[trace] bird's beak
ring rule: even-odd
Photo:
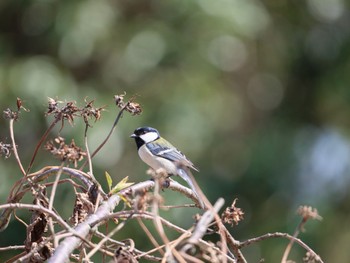
[[[131,133],[130,138],[136,138],[138,136],[134,134],[132,134]]]

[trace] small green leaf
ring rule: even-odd
[[[108,172],[105,172],[105,175],[107,182],[109,190],[110,193],[112,187],[113,181],[111,177]]]
[[[125,204],[129,207],[131,207],[131,205],[129,201],[128,201],[126,197],[120,194],[118,194],[122,201],[124,201]]]
[[[127,176],[124,178],[119,182],[110,190],[110,194],[114,194],[120,191],[125,188],[130,186],[134,184],[134,183],[127,182],[128,180],[128,176]]]

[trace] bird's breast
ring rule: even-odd
[[[161,168],[165,169],[168,174],[176,175],[177,174],[177,170],[175,164],[169,160],[158,156],[153,155],[147,147],[148,146],[144,145],[139,148],[138,153],[141,159],[154,170],[157,170]]]

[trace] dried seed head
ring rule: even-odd
[[[17,121],[19,117],[19,112],[17,111],[12,111],[11,109],[7,108],[7,109],[3,111],[3,117],[6,119],[14,119],[12,120]]]
[[[114,100],[117,106],[120,108],[124,107],[125,103],[124,105],[124,98],[126,94],[126,92],[123,93],[125,94],[118,95],[114,95]]]
[[[0,156],[4,156],[5,158],[6,159],[10,157],[11,153],[11,152],[13,149],[12,144],[8,144],[1,142],[0,143]]]
[[[139,115],[142,113],[142,109],[139,103],[134,102],[134,97],[132,97],[129,101],[125,102],[124,103],[124,98],[126,94],[126,93],[123,94],[114,96],[114,100],[116,104],[120,109],[124,109],[133,115]]]
[[[58,137],[54,139],[54,143],[53,141],[48,141],[45,145],[45,149],[51,152],[55,157],[60,159],[62,161],[68,161],[69,163],[73,163],[75,167],[77,167],[77,163],[83,159],[87,154],[86,152],[82,150],[83,149],[77,146],[76,147],[74,140],[72,140],[70,144],[65,144],[65,139],[61,137]]]
[[[89,118],[94,118],[95,120],[95,122],[101,119],[101,113],[104,109],[103,107],[97,108],[93,107],[94,100],[93,100],[89,102],[85,101],[86,104],[84,108],[82,108],[80,113],[83,118],[86,125],[90,126],[88,122]]]
[[[308,221],[306,220],[310,219],[322,220],[322,218],[318,213],[317,209],[310,206],[300,206],[297,211],[297,212],[303,219],[303,221]]]
[[[239,199],[235,198],[231,206],[226,208],[221,217],[222,217],[223,222],[226,223],[231,224],[231,226],[236,225],[243,219],[244,212],[239,208],[236,207],[236,201]]]
[[[52,98],[48,97],[48,110],[46,114],[48,115],[52,113],[57,111],[58,109],[58,103],[61,103],[56,100]]]
[[[133,116],[136,115],[140,115],[142,113],[142,109],[140,105],[141,104],[139,104],[135,102],[131,102],[127,104],[126,110],[132,114]]]
[[[69,219],[71,223],[75,226],[84,221],[89,214],[93,213],[94,209],[94,205],[90,200],[89,195],[86,193],[77,193],[74,207],[72,216]]]

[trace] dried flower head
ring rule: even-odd
[[[223,222],[226,223],[231,224],[231,226],[236,225],[243,219],[244,212],[239,208],[236,207],[236,201],[239,199],[235,198],[231,206],[226,208],[221,217],[222,217]]]
[[[142,113],[142,109],[140,105],[141,104],[139,104],[135,102],[131,101],[127,104],[126,109],[126,110],[134,116],[135,115],[140,115]]]
[[[75,104],[75,102],[71,101],[72,102],[67,102],[65,106],[61,109],[62,116],[62,120],[66,119],[71,124],[73,124],[74,118],[78,114],[80,110]]]
[[[310,219],[321,220],[322,220],[322,218],[318,213],[317,209],[310,206],[300,206],[297,210],[297,214],[301,216],[302,217],[304,222],[305,222]]]
[[[10,157],[11,153],[11,152],[13,149],[12,144],[8,144],[1,142],[0,143],[0,156],[4,156],[6,159]]]
[[[90,200],[89,195],[86,193],[77,193],[74,207],[72,216],[69,219],[71,223],[75,226],[84,221],[89,214],[93,213],[94,209],[94,205]]]
[[[64,120],[68,120],[69,124],[73,124],[74,120],[74,117],[78,115],[81,110],[76,106],[74,101],[67,102],[65,106],[59,107],[59,105],[63,102],[55,100],[51,98],[48,98],[48,110],[45,115],[49,115],[53,114],[55,118],[62,121],[62,127],[64,123]]]
[[[126,92],[123,93],[125,94],[118,95],[114,95],[114,100],[117,106],[120,108],[124,107],[125,103],[124,102],[124,98],[126,94]]]
[[[3,111],[3,117],[6,119],[14,119],[12,120],[17,121],[19,117],[19,112],[17,111],[12,111],[11,109],[7,108],[7,109]]]
[[[74,141],[73,138],[71,142],[69,145],[65,144],[65,139],[61,137],[58,137],[53,141],[46,142],[45,149],[51,152],[54,156],[58,158],[62,161],[67,161],[71,163],[74,163],[74,166],[77,167],[77,163],[83,159],[87,154],[87,153],[80,148],[81,147],[76,146]]]
[[[133,115],[139,115],[142,113],[142,109],[139,103],[134,102],[134,97],[132,97],[129,101],[125,102],[124,103],[124,98],[126,94],[126,93],[119,95],[115,95],[114,98],[116,104],[120,109],[124,109]]]
[[[49,115],[54,112],[56,112],[60,109],[58,109],[58,104],[63,102],[59,101],[58,101],[52,98],[48,97],[48,110],[46,114]]]
[[[97,108],[96,108],[93,106],[94,100],[87,102],[85,98],[85,104],[84,108],[81,109],[81,115],[83,118],[86,125],[90,126],[88,122],[89,117],[90,118],[94,118],[95,123],[96,121],[100,120],[101,116],[101,112],[105,109],[103,107]]]
[[[23,102],[22,99],[21,99],[17,97],[16,106],[17,104],[17,110],[20,111],[22,109],[27,112],[28,112],[30,111],[23,106]]]

